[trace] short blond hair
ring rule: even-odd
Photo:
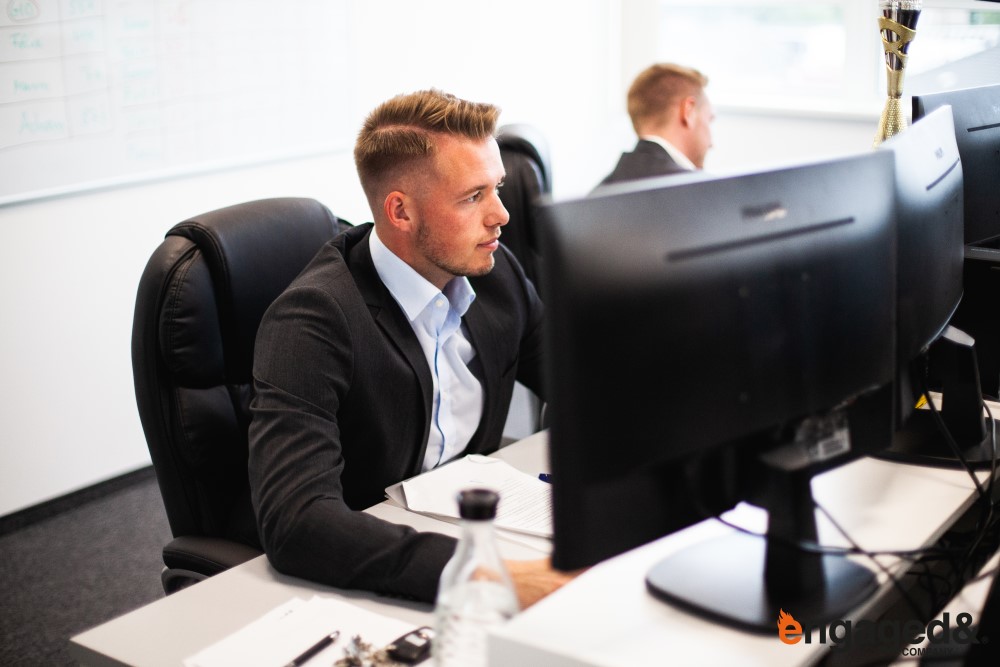
[[[640,127],[648,122],[658,122],[668,110],[688,96],[699,96],[708,83],[708,78],[697,70],[671,63],[657,63],[640,72],[633,81],[627,93],[627,110],[636,132],[640,132]]]
[[[379,105],[367,117],[358,135],[354,150],[355,163],[363,189],[373,207],[380,189],[396,175],[431,156],[435,150],[433,134],[447,134],[481,141],[495,134],[500,109],[492,104],[469,102],[435,88],[396,96]]]

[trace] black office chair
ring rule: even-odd
[[[139,282],[133,326],[132,360],[138,410],[174,539],[163,548],[162,586],[167,594],[262,554],[250,499],[247,470],[247,441],[254,341],[262,314],[324,244],[348,224],[312,199],[280,198],[245,203],[206,213],[175,225],[150,258]]]
[[[524,124],[508,124],[498,129],[497,139],[506,173],[505,183],[499,194],[500,198],[510,215],[510,220],[503,230],[501,239],[523,266],[527,275],[540,291],[540,266],[541,258],[537,236],[534,204],[540,195],[551,193],[552,182],[550,156],[547,142],[538,129],[533,126]]]
[[[510,215],[509,223],[503,228],[501,240],[511,251],[522,265],[527,276],[540,292],[541,265],[542,260],[536,226],[535,203],[541,195],[551,193],[552,184],[550,155],[547,142],[539,130],[533,126],[525,124],[510,124],[499,127],[497,139],[506,174],[504,186],[499,192],[500,199]],[[537,396],[529,392],[527,409],[529,413],[529,430],[537,430],[545,426],[543,405]]]

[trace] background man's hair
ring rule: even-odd
[[[639,132],[639,127],[648,121],[657,121],[671,108],[685,98],[692,95],[698,96],[708,83],[708,78],[696,69],[669,63],[657,63],[639,73],[633,81],[627,94],[627,109],[634,128]]]
[[[357,138],[354,150],[354,159],[361,183],[371,204],[382,183],[400,170],[411,166],[413,162],[424,160],[434,153],[433,134],[455,135],[474,140],[483,140],[495,133],[500,109],[492,104],[471,102],[435,89],[428,89],[391,98],[374,109],[367,117]]]

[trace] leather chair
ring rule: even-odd
[[[262,554],[250,499],[247,469],[247,432],[249,423],[254,339],[263,313],[325,243],[350,223],[338,219],[325,206],[311,199],[283,198],[248,202],[206,213],[175,225],[149,259],[139,283],[133,324],[132,357],[137,406],[173,537],[163,550],[162,584],[167,594]]]
[[[510,124],[499,127],[497,139],[506,173],[505,184],[498,195],[511,216],[502,233],[502,242],[508,247],[523,266],[527,275],[540,291],[540,254],[536,228],[535,203],[540,196],[550,194],[552,181],[550,156],[547,142],[538,129],[533,126],[524,124]]]
[[[524,124],[509,124],[500,127],[497,134],[497,140],[506,173],[504,187],[500,189],[499,196],[510,216],[509,222],[503,229],[501,239],[522,265],[526,274],[541,293],[541,262],[540,243],[538,239],[535,205],[540,196],[551,194],[552,183],[550,154],[547,141],[535,126]],[[529,419],[528,430],[535,431],[546,426],[544,415],[544,405],[536,395],[526,390],[526,407]]]

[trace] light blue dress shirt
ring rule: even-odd
[[[432,419],[422,470],[428,470],[449,460],[464,451],[479,425],[483,410],[483,390],[480,382],[468,367],[476,355],[461,319],[475,298],[475,292],[466,277],[457,277],[448,282],[443,291],[439,290],[386,247],[373,228],[370,238],[370,251],[377,273],[405,314],[413,329],[424,353],[433,378]]]

